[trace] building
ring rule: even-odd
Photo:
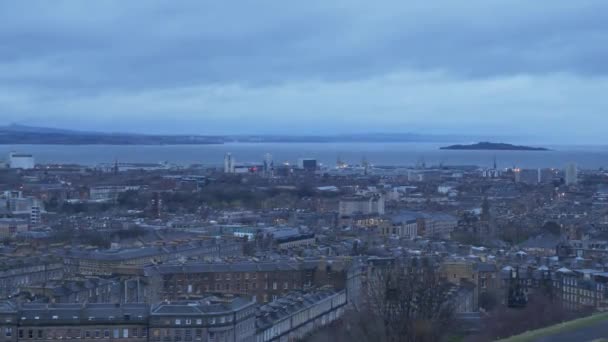
[[[264,156],[263,168],[263,172],[265,176],[270,177],[274,175],[274,164],[272,155],[270,153],[266,153]]]
[[[339,204],[339,217],[349,217],[357,214],[368,215],[372,214],[379,215],[384,215],[385,211],[385,203],[383,195],[379,194],[371,194],[373,195],[359,196],[350,196],[341,198]]]
[[[316,241],[314,233],[302,233],[296,228],[286,228],[274,230],[270,233],[274,241],[279,249],[287,249],[296,247],[309,246],[314,245]]]
[[[11,238],[18,234],[19,232],[23,232],[28,231],[29,226],[27,221],[19,219],[11,218],[0,218],[0,238],[2,239]]]
[[[340,260],[286,260],[263,262],[256,262],[250,261],[211,263],[192,262],[184,264],[170,264],[152,266],[145,269],[145,274],[151,284],[148,293],[154,296],[151,301],[194,299],[201,298],[211,294],[222,295],[244,295],[252,297],[261,303],[266,303],[295,290],[299,291],[328,285],[338,289],[345,289],[347,273],[351,262]]]
[[[30,223],[32,226],[36,226],[40,224],[42,220],[42,209],[40,205],[39,206],[37,201],[35,204],[31,206],[30,219]]]
[[[278,299],[259,308],[256,323],[257,332],[255,342],[281,341],[298,341],[303,340],[314,331],[330,324],[343,316],[347,301],[346,290],[336,291],[329,289],[323,289],[306,293],[295,292]]]
[[[458,218],[452,215],[443,213],[424,213],[422,219],[417,222],[419,222],[418,229],[418,234],[421,236],[428,237],[449,238],[450,234],[455,230],[458,225]]]
[[[29,215],[31,220],[40,223],[41,215],[44,211],[43,202],[36,198],[28,196],[28,197],[23,196],[22,191],[5,191],[0,197],[0,204],[7,209],[11,214],[18,215]]]
[[[298,161],[298,168],[302,170],[313,172],[317,170],[319,165],[316,159],[306,158],[300,158]]]
[[[95,277],[84,278],[65,280],[50,280],[22,288],[20,294],[29,299],[40,300],[51,303],[69,303],[74,304],[78,303],[82,304],[91,303],[125,303],[123,293],[121,281],[118,279],[107,279]]]
[[[415,239],[418,235],[418,231],[419,221],[422,216],[418,214],[414,213],[401,213],[399,214],[391,215],[388,220],[386,220],[379,226],[381,235],[385,236],[392,235],[397,236],[401,238],[411,239]]]
[[[120,194],[129,191],[137,191],[141,188],[138,186],[117,186],[110,185],[106,186],[99,186],[93,187],[89,189],[89,199],[92,201],[110,201],[117,200]]]
[[[65,339],[77,339],[87,341],[92,341],[100,339],[120,341],[147,342],[148,322],[148,306],[144,304],[117,305],[113,304],[47,304],[29,303],[18,306],[10,302],[5,302],[0,305],[0,327],[3,331],[2,336],[5,341],[49,341]]]
[[[227,153],[224,158],[224,173],[235,173],[235,166],[236,162],[234,157],[233,157],[231,153]]]
[[[565,181],[566,185],[570,186],[571,185],[576,185],[578,182],[578,170],[576,165],[577,164],[572,163],[568,164],[565,170]]]
[[[14,265],[7,265],[0,269],[0,296],[5,298],[18,293],[21,289],[35,284],[39,284],[55,280],[63,279],[64,273],[63,262],[51,257],[46,257],[43,259],[32,257],[30,258],[15,258]]]
[[[308,292],[294,292],[257,309],[255,301],[247,297],[224,298],[214,296],[195,301],[162,302],[154,304],[62,304],[30,303],[18,304],[12,301],[0,302],[0,340],[8,342],[35,341],[78,340],[90,342],[101,340],[127,342],[217,342],[290,341],[301,340],[314,331],[330,324],[342,316],[347,303],[346,290],[336,291],[329,289],[321,289]]]
[[[33,155],[29,154],[25,154],[14,152],[9,153],[8,163],[9,167],[13,169],[34,169],[35,163]]]
[[[538,169],[514,169],[515,179],[516,182],[531,185],[538,185],[541,181],[541,171]]]
[[[18,305],[10,301],[0,302],[0,340],[13,342],[26,341],[44,341],[67,340],[95,341],[102,340],[112,341],[151,342],[196,341],[206,342],[255,341],[255,324],[256,314],[254,301],[247,298],[224,299],[212,297],[200,301],[191,302],[161,303],[153,305],[143,304],[48,304],[30,303]]]
[[[572,270],[562,268],[554,272],[553,279],[554,295],[561,300],[564,306],[570,309],[577,310],[585,309],[602,310],[608,309],[608,272],[588,269]]]
[[[223,299],[216,297],[210,297],[199,301],[168,302],[155,305],[151,307],[149,322],[150,336],[149,341],[153,342],[172,341],[207,341],[212,342],[247,341],[253,341],[255,336],[255,324],[256,318],[255,301],[249,298],[241,298]]]
[[[64,252],[65,269],[68,273],[76,275],[93,276],[120,274],[142,274],[143,267],[189,257],[210,258],[242,255],[243,249],[243,241],[236,239],[203,240],[172,246],[145,247],[132,249],[98,250],[91,251],[87,250],[68,250]]]

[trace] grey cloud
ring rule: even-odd
[[[1,59],[6,63],[17,60],[45,61],[51,67],[67,69],[64,75],[42,76],[39,86],[92,88],[149,87],[181,86],[204,83],[240,83],[253,85],[298,79],[321,78],[332,80],[358,79],[408,68],[449,71],[467,77],[484,77],[517,73],[541,73],[561,71],[606,74],[608,67],[603,61],[608,55],[608,20],[608,4],[603,1],[582,1],[576,6],[559,1],[550,4],[525,1],[498,1],[493,8],[485,1],[456,2],[444,1],[441,6],[417,7],[402,1],[371,3],[356,2],[328,5],[323,2],[226,1],[218,3],[190,2],[183,9],[173,9],[174,2],[138,2],[138,6],[124,7],[113,1],[109,5],[73,6],[77,1],[67,1],[58,7],[72,9],[61,12],[54,7],[55,2],[39,2],[41,7],[21,5],[18,11],[5,7],[0,16]],[[1,81],[22,84],[29,81],[9,74],[0,77]]]
[[[604,102],[588,95],[604,92],[608,73],[608,3],[603,0],[559,1],[495,0],[415,2],[407,1],[216,1],[40,1],[0,2],[0,110],[0,115],[11,120],[39,120],[53,115],[53,124],[68,124],[86,112],[94,115],[89,129],[110,127],[119,119],[133,123],[150,114],[145,129],[182,130],[209,119],[214,121],[205,126],[217,131],[240,128],[274,129],[297,126],[315,128],[314,120],[326,119],[328,126],[348,129],[410,127],[438,126],[461,121],[477,130],[504,125],[504,108],[485,114],[505,103],[539,123],[551,117],[565,118],[586,102],[587,117],[597,119]],[[553,95],[566,89],[550,82],[575,81],[573,98],[562,99]],[[242,125],[245,118],[262,118],[259,126]],[[183,125],[164,119],[170,115],[185,120]],[[503,88],[487,96],[487,88],[496,84]],[[340,119],[347,113],[357,120],[345,123]],[[446,115],[459,116],[461,120],[444,119]],[[519,75],[530,81],[517,84]],[[290,120],[302,125],[289,125]]]

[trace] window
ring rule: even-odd
[[[117,328],[113,330],[113,337],[114,339],[118,339],[120,337],[119,332],[119,328],[118,330]]]
[[[181,319],[176,319],[175,321],[175,325],[181,325]]]
[[[32,329],[29,329],[28,332],[28,338],[32,339],[34,337],[34,333]]]
[[[6,328],[5,331],[5,336],[8,337],[12,337],[12,328]]]
[[[273,282],[273,290],[276,290],[277,288],[277,282]]]
[[[100,338],[101,334],[100,330],[95,330],[95,338]]]
[[[202,325],[202,319],[197,319],[196,322],[197,325]]]
[[[90,338],[91,336],[91,332],[89,330],[85,330],[85,338]]]
[[[185,322],[186,325],[191,325],[191,319],[186,319]]]
[[[104,329],[104,338],[109,338],[110,336],[110,332],[107,328],[105,331]]]
[[[139,334],[138,333],[138,329],[136,328],[132,328],[131,331],[131,336],[135,338],[137,338]]]
[[[202,329],[196,329],[195,332],[195,337],[197,340],[201,340],[202,338]]]
[[[123,338],[128,338],[129,336],[129,329],[124,328],[123,331]]]

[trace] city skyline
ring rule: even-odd
[[[503,135],[533,137],[567,143],[606,143],[602,129],[608,122],[606,117],[608,81],[604,60],[608,55],[605,41],[608,4],[600,1],[537,3],[514,1],[452,3],[445,0],[432,5],[391,1],[373,5],[367,2],[330,3],[316,1],[293,5],[279,2],[206,4],[191,1],[181,2],[179,8],[168,2],[105,2],[85,5],[74,1],[7,3],[0,5],[0,94],[0,115],[4,122],[79,130],[166,134],[344,134],[374,132],[417,132],[428,134]]]

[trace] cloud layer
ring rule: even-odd
[[[0,3],[0,116],[7,122],[93,130],[178,133],[316,133],[382,131],[414,131],[446,133],[531,135],[569,140],[604,143],[602,127],[608,125],[608,62],[608,3],[602,0],[537,2],[524,0],[407,2],[401,1],[217,1],[116,1],[86,2],[74,1],[26,1]]]

